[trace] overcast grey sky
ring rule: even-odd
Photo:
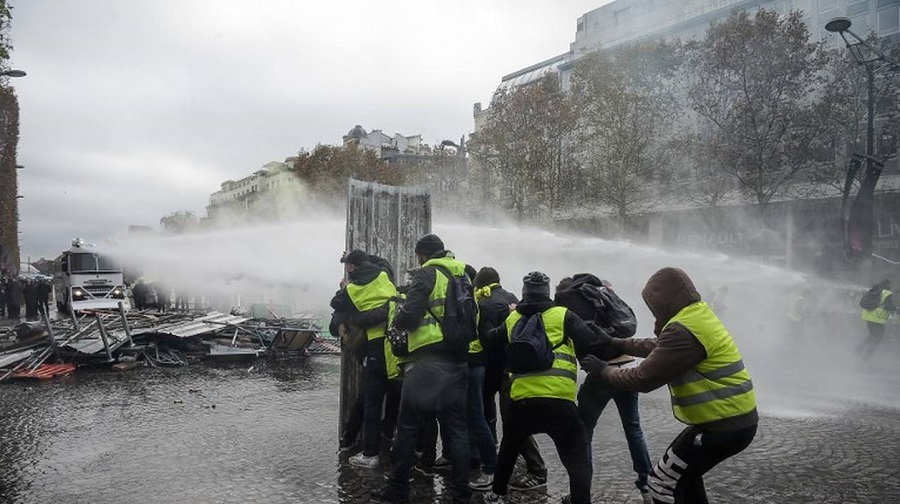
[[[473,102],[487,103],[502,75],[566,51],[574,38],[577,17],[610,0],[399,0],[395,1],[203,0],[13,0],[11,67],[28,71],[28,77],[12,80],[20,99],[21,123],[18,162],[26,167],[19,174],[22,260],[53,257],[77,236],[96,242],[124,234],[129,223],[157,227],[160,216],[186,209],[203,216],[208,197],[226,179],[243,177],[271,160],[280,160],[320,143],[336,144],[354,124],[410,135],[420,133],[429,144],[471,133]]]

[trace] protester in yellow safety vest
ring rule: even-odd
[[[336,313],[343,313],[345,317],[343,322],[365,332],[362,384],[362,409],[363,451],[349,459],[351,465],[373,469],[379,467],[382,406],[388,386],[388,363],[394,359],[384,333],[387,326],[389,302],[399,294],[387,272],[374,264],[369,254],[360,250],[354,250],[342,257],[349,282],[336,295],[330,304]],[[350,446],[357,436],[353,429],[347,429],[342,435],[342,446]],[[351,424],[358,432],[358,419]]]
[[[509,414],[505,416],[497,469],[491,490],[482,499],[487,503],[502,502],[521,447],[528,437],[538,433],[546,433],[554,442],[559,457],[569,476],[570,495],[563,500],[575,504],[590,504],[592,468],[586,432],[575,403],[577,375],[576,356],[583,356],[591,346],[604,343],[598,335],[602,330],[595,326],[589,326],[579,316],[563,307],[555,306],[550,298],[549,278],[541,272],[531,272],[523,278],[522,301],[506,319],[504,324],[489,332],[482,342],[487,348],[506,343],[509,369],[515,372],[511,377]],[[533,347],[538,358],[533,363],[545,363],[532,367],[534,371],[518,373],[517,368],[523,367]],[[529,332],[528,327],[542,327]]]
[[[674,415],[678,420],[689,425],[674,440],[654,468],[649,480],[653,503],[700,504],[708,502],[702,476],[722,461],[744,450],[754,438],[759,421],[752,381],[733,338],[713,311],[702,299],[688,275],[680,269],[668,267],[657,271],[648,281],[642,293],[645,302],[655,318],[655,339],[609,339],[605,342],[616,350],[645,359],[637,367],[628,369],[610,367],[602,360],[590,355],[581,361],[583,368],[591,374],[597,374],[613,386],[625,390],[648,392],[668,384]]]
[[[889,280],[886,279],[872,287],[872,290],[880,290],[880,295],[877,306],[872,309],[862,309],[861,317],[866,323],[868,332],[868,336],[857,349],[857,353],[867,358],[872,355],[883,338],[886,329],[886,325],[890,315],[896,311],[893,301],[892,293],[890,289],[891,285]]]
[[[407,502],[409,498],[409,477],[415,461],[415,444],[425,415],[434,413],[447,440],[452,469],[451,490],[455,502],[471,502],[471,490],[469,483],[469,446],[466,415],[468,341],[456,334],[444,334],[441,323],[448,302],[454,302],[447,299],[451,280],[447,275],[459,278],[466,277],[465,264],[454,257],[438,236],[429,233],[418,240],[415,247],[415,254],[422,268],[414,272],[404,301],[398,309],[391,330],[408,333],[402,367],[403,379],[400,409],[392,451],[391,473],[386,485],[371,492],[376,500],[391,502]]]
[[[473,284],[479,308],[479,337],[486,337],[489,332],[502,324],[519,302],[516,296],[502,287],[499,274],[493,267],[483,267],[476,274]],[[505,343],[484,349],[485,373],[482,398],[485,419],[494,435],[494,439],[499,440],[499,436],[496,431],[497,411],[497,400],[499,394],[500,418],[508,418],[510,402],[509,395],[509,375],[506,371]],[[511,490],[523,491],[532,490],[546,486],[547,476],[546,464],[533,437],[529,437],[522,446],[520,455],[524,462],[526,471],[508,484]]]

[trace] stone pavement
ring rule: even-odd
[[[383,472],[354,468],[336,454],[339,362],[335,356],[318,356],[303,362],[280,365],[260,360],[250,365],[139,369],[128,373],[83,369],[71,376],[45,382],[13,382],[0,384],[0,504],[63,503],[167,504],[173,502],[208,503],[306,503],[359,504],[372,502],[368,491],[384,483]],[[706,478],[711,500],[717,503],[900,503],[900,406],[894,401],[852,403],[854,395],[829,393],[830,412],[779,417],[764,407],[758,437],[748,449],[714,469]],[[601,418],[594,440],[594,502],[624,504],[638,501],[630,460],[614,404]],[[665,389],[641,397],[641,413],[652,460],[658,458],[682,427],[672,416]],[[567,479],[548,438],[538,436],[550,471],[548,487],[539,491],[510,494],[508,502],[515,504],[557,503],[567,490]],[[445,477],[415,477],[412,503],[450,502],[443,490]],[[768,403],[776,390],[761,387],[761,398]]]
[[[705,479],[711,503],[827,503],[844,504],[877,502],[900,503],[900,409],[874,409],[861,405],[851,415],[790,418],[763,415],[757,436],[749,448],[711,471]],[[593,501],[600,503],[640,503],[640,498],[633,484],[634,474],[621,426],[614,404],[610,403],[597,428],[593,448],[595,472],[593,479]],[[656,461],[682,427],[672,416],[665,390],[660,390],[641,398],[642,422],[652,461]],[[539,491],[510,493],[505,502],[518,504],[557,503],[567,491],[567,477],[547,436],[538,436],[549,470],[548,487]],[[342,502],[366,503],[368,489],[381,483],[381,475],[342,464],[340,470]],[[443,475],[427,478],[416,474],[413,486],[413,503],[432,503],[444,483]],[[480,502],[480,495],[476,492],[476,502]]]

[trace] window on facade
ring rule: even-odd
[[[820,13],[824,13],[838,8],[838,0],[820,0],[819,6]]]
[[[851,21],[852,25],[851,30],[859,35],[864,38],[868,35],[869,29],[868,16],[851,17]]]
[[[866,3],[869,1],[867,0],[848,0],[848,5],[853,5],[862,3]]]
[[[900,6],[895,5],[884,8],[878,11],[878,31],[879,35],[892,34],[900,30]]]

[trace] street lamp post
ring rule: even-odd
[[[836,17],[826,23],[825,29],[830,32],[839,34],[844,41],[847,48],[858,64],[865,67],[867,80],[867,112],[865,156],[866,162],[865,178],[848,215],[846,205],[859,162],[851,162],[847,175],[844,188],[842,216],[845,220],[845,245],[848,259],[864,258],[872,255],[872,230],[874,223],[874,190],[884,165],[875,156],[875,119],[876,111],[875,88],[875,70],[897,70],[899,65],[890,61],[879,51],[850,30],[852,23],[850,19],[845,17]]]

